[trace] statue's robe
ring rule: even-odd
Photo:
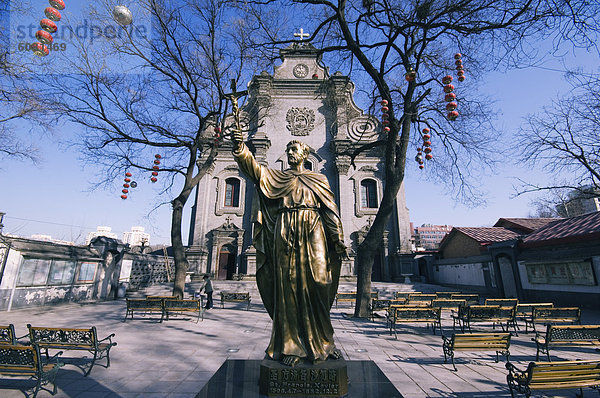
[[[273,322],[271,338],[266,354],[277,361],[288,354],[314,361],[327,359],[335,349],[330,311],[338,287],[341,263],[333,248],[336,242],[343,241],[343,230],[334,196],[324,175],[306,170],[300,172],[292,170],[279,171],[259,165],[246,145],[233,153],[241,169],[257,186],[259,206],[255,214],[253,242],[257,252],[257,284],[264,304]]]

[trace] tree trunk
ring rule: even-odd
[[[182,227],[183,208],[189,195],[181,195],[172,201],[173,210],[172,212],[171,235],[171,241],[175,265],[175,276],[173,290],[173,295],[181,299],[183,298],[185,287],[186,274],[189,268],[189,264],[186,257],[185,250],[182,239]]]

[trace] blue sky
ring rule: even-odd
[[[66,125],[54,134],[33,135],[41,149],[39,165],[11,160],[0,163],[0,211],[5,212],[4,233],[26,236],[36,233],[82,243],[87,233],[102,225],[110,226],[119,237],[133,226],[143,226],[151,235],[150,244],[168,243],[171,212],[167,204],[151,212],[160,202],[168,201],[168,197],[159,197],[160,184],[141,183],[126,201],[119,198],[122,180],[114,181],[112,189],[90,191],[90,183],[94,181],[96,171],[91,167],[83,168],[77,154],[61,145],[59,136],[70,136],[77,127]],[[530,211],[529,204],[532,194],[512,199],[515,176],[540,182],[549,178],[542,173],[532,169],[530,164],[517,165],[507,162],[497,170],[497,174],[482,181],[484,190],[488,191],[488,206],[473,208],[458,203],[438,185],[428,182],[417,168],[411,154],[407,164],[406,191],[407,205],[415,226],[427,223],[460,226],[491,226],[501,217],[526,217]],[[558,95],[569,89],[562,72],[550,69],[563,69],[558,61],[551,61],[538,68],[491,74],[483,78],[483,91],[494,96],[498,101],[499,127],[506,134],[513,133],[527,114],[537,112]],[[580,66],[589,71],[598,69],[598,55],[581,53],[567,61],[567,66]],[[190,208],[194,201],[191,197],[184,213],[184,243],[189,229]],[[495,145],[492,141],[481,145]],[[31,134],[24,129],[21,134]],[[139,182],[145,178],[135,177]]]

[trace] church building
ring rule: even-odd
[[[266,166],[283,170],[288,167],[285,151],[287,143],[292,140],[300,140],[312,148],[304,168],[323,173],[327,178],[337,200],[350,259],[342,265],[342,278],[351,279],[356,275],[354,260],[358,246],[366,234],[377,212],[385,183],[381,149],[372,149],[357,156],[353,163],[345,150],[355,143],[367,143],[378,139],[383,132],[378,117],[365,114],[353,100],[354,84],[339,71],[330,76],[328,68],[322,64],[317,49],[307,42],[299,41],[280,51],[282,63],[275,67],[272,75],[264,71],[252,79],[248,86],[248,99],[242,110],[245,140],[258,162]],[[221,147],[213,168],[198,184],[191,217],[189,241],[187,252],[191,272],[213,274],[215,279],[253,279],[256,271],[256,252],[252,244],[252,214],[256,210],[254,185],[241,173],[231,153],[231,141],[225,141]],[[372,281],[402,281],[404,272],[412,274],[411,241],[409,215],[402,186],[397,196],[394,210],[373,267]]]

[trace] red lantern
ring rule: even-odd
[[[382,106],[381,110],[383,111],[381,112],[388,112],[389,110],[390,109],[386,106]]]
[[[40,27],[41,25],[42,29],[50,33],[55,33],[57,30],[57,26],[54,22],[49,19],[42,19],[40,22]]]
[[[387,113],[383,113],[382,116],[383,119],[387,119],[389,118],[389,114]]]
[[[127,183],[129,183],[131,181],[130,178],[126,178],[123,180]]]
[[[154,159],[154,164],[158,165],[159,163],[160,165],[160,160],[156,159],[155,161]]]
[[[38,41],[45,45],[51,45],[53,41],[53,39],[52,35],[44,30],[38,30],[36,33],[36,37]]]
[[[384,106],[388,105],[388,101],[386,99],[382,99],[380,103],[383,107]]]
[[[457,53],[453,56],[455,57],[453,58],[457,60],[462,58],[462,54],[461,53]]]
[[[458,66],[462,66],[462,64],[463,64],[461,59],[457,59],[455,62],[455,65]]]
[[[459,115],[460,114],[456,111],[452,111],[447,114],[447,118],[452,121],[456,120]]]
[[[451,75],[447,75],[442,78],[442,83],[445,84],[450,84],[452,82],[453,78]]]
[[[123,185],[124,188],[129,188],[130,186],[130,184],[126,183],[124,184]]]
[[[464,71],[464,69],[462,65],[456,67],[457,73],[461,71]]]
[[[56,9],[52,7],[46,7],[44,11],[46,17],[51,20],[54,21],[60,21],[61,17],[61,16],[60,12]]]
[[[415,160],[416,162],[421,163],[422,161],[422,157],[420,153],[415,156]]]
[[[424,151],[426,154],[432,152],[432,148],[430,147],[426,147],[425,146]]]
[[[129,172],[127,172],[124,174],[128,177],[131,177],[133,175]]]
[[[448,93],[447,95],[446,93],[445,100],[446,102],[450,102],[455,100],[456,99],[456,95],[453,93]]]
[[[411,69],[405,75],[405,79],[409,82],[411,82],[415,80],[417,73],[416,71]]]
[[[161,159],[161,155],[160,154],[156,154],[155,157],[157,159]],[[220,129],[219,130],[220,132]]]
[[[382,123],[385,127],[385,125],[389,125],[389,123],[390,123],[388,119],[384,119],[383,121],[382,119]]]
[[[425,155],[425,159],[428,160],[432,160],[433,156],[429,153]]]
[[[459,77],[464,75],[464,69],[459,70],[457,72],[457,76],[459,76]]]
[[[314,79],[318,79],[318,73],[317,75],[316,73],[312,75],[313,80]]]
[[[423,136],[423,140],[425,141],[429,141],[431,137],[429,134],[424,134]]]
[[[422,150],[421,146],[420,148],[419,146],[417,149],[418,152],[421,152]]]
[[[384,132],[389,133],[390,131],[390,127],[386,126],[383,128]]]
[[[423,134],[428,134],[430,131],[430,129],[426,127],[422,129]]]
[[[151,179],[150,179],[152,183],[156,183],[157,182],[157,178],[155,177],[151,177]]]
[[[44,44],[38,42],[31,44],[31,48],[35,55],[40,56],[46,56],[49,54],[49,50],[47,46]]]
[[[456,109],[457,107],[457,103],[455,102],[449,102],[446,106],[446,110],[448,111],[452,111]]]
[[[152,174],[153,176],[157,176],[158,174],[158,172],[157,171],[153,171]]]
[[[53,7],[59,10],[63,10],[65,8],[65,4],[63,0],[49,0],[49,4]]]
[[[462,75],[458,77],[458,79],[461,83],[462,82],[465,80],[465,76],[463,75]]]
[[[425,146],[426,148],[431,146],[431,142],[429,141],[424,141],[423,144],[424,148]]]
[[[122,199],[127,199],[127,195],[124,194],[122,195],[121,196]]]
[[[419,167],[419,169],[422,169],[420,170],[424,169],[424,165],[422,164],[420,164]]]
[[[127,194],[128,193],[128,189],[124,189],[123,188],[122,193]]]
[[[152,167],[152,169],[157,170],[161,169],[158,167],[160,166],[156,166],[156,165]]]
[[[454,85],[450,84],[446,84],[448,85],[445,85],[443,89],[445,93],[449,93],[453,91],[454,91]]]

